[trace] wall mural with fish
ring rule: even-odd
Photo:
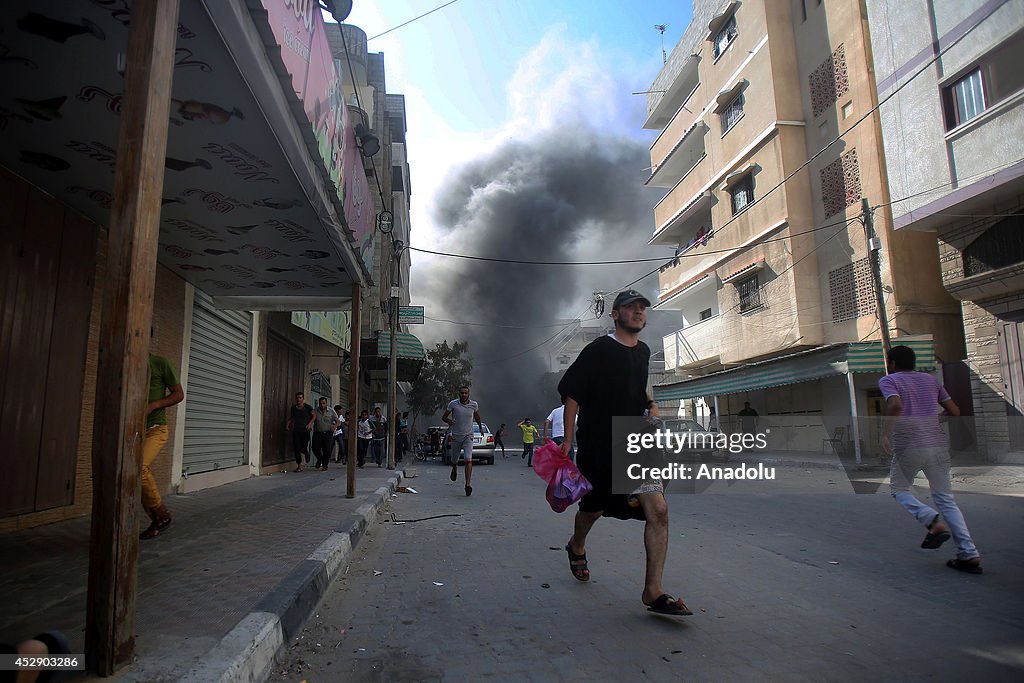
[[[368,267],[372,256],[373,208],[364,208],[369,189],[347,122],[347,110],[338,100],[338,85],[331,56],[315,43],[303,85],[294,84],[316,136],[327,177],[335,182],[333,192],[350,217],[342,230],[321,220],[304,191],[200,0],[181,0],[171,100],[160,233],[159,261],[200,289],[214,295],[272,295],[348,296],[354,275],[346,270],[339,244],[356,242]],[[65,2],[0,2],[0,76],[5,86],[0,92],[0,163],[102,225],[108,224],[122,106],[123,78],[117,69],[118,55],[125,52],[132,5],[128,0],[69,0]],[[324,44],[322,20],[317,12],[310,18],[311,36],[315,36],[317,24]],[[346,155],[358,172],[345,174]],[[284,0],[265,0],[268,8],[275,3],[285,6]]]

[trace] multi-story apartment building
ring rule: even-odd
[[[974,412],[978,447],[992,459],[1009,450],[1024,451],[1024,353],[1021,324],[1024,314],[1024,90],[1024,0],[943,0],[868,0],[867,10],[876,67],[882,131],[896,234],[917,233],[937,237],[943,284],[962,307],[969,376],[974,403],[961,407]]]
[[[676,256],[660,272],[657,309],[679,311],[682,327],[664,338],[666,367],[687,378],[657,390],[662,399],[696,399],[702,405],[717,405],[724,427],[746,400],[763,414],[844,417],[826,429],[840,428],[855,450],[871,445],[867,435],[853,437],[855,417],[877,410],[876,379],[884,369],[880,351],[864,366],[852,359],[865,348],[850,345],[880,339],[880,324],[862,215],[862,199],[880,207],[873,211],[888,324],[894,335],[913,336],[929,356],[932,346],[941,359],[960,359],[953,302],[941,286],[933,243],[920,234],[892,233],[880,136],[872,113],[876,100],[869,41],[860,1],[758,0],[736,2],[696,0],[689,27],[650,88],[646,128],[661,131],[651,148],[652,174],[647,184],[668,189],[654,209],[656,229],[649,243],[676,247]]]
[[[362,369],[369,381],[360,395],[367,405],[387,401],[388,353],[390,346],[385,337],[389,336],[393,286],[398,288],[397,304],[401,306],[409,304],[409,251],[395,251],[402,245],[408,246],[410,237],[410,177],[405,135],[407,128],[404,95],[387,93],[384,54],[367,52],[367,35],[358,27],[347,24],[327,24],[326,32],[342,83],[342,94],[352,116],[377,138],[379,152],[362,159],[370,190],[367,204],[373,207],[376,227],[381,228],[380,216],[385,212],[391,215],[390,233],[379,231],[372,243],[365,246],[364,257],[373,275],[373,283],[364,296],[361,327],[363,340]],[[424,356],[418,338],[399,327],[396,334],[400,356],[397,375],[400,382],[415,379]]]

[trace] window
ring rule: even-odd
[[[699,320],[702,321],[710,319],[712,316],[712,309],[708,308],[700,311],[699,316]]]
[[[732,102],[727,105],[725,109],[721,112],[720,117],[723,137],[727,131],[741,119],[743,115],[744,98],[741,92]]]
[[[757,274],[739,281],[736,285],[739,292],[740,303],[739,310],[743,313],[755,310],[762,306],[760,298],[759,278]]]
[[[404,174],[401,166],[392,166],[392,192],[404,192]]]
[[[1019,67],[1024,61],[1024,33],[1018,33],[1003,45],[984,57],[977,66],[943,89],[943,100],[946,128],[950,130],[978,116],[987,109],[1024,89],[1024,71]]]
[[[736,38],[738,35],[738,31],[735,18],[735,14],[727,20],[714,38],[713,55],[716,61],[721,55]]]
[[[964,275],[967,277],[1009,266],[1024,261],[1024,215],[1017,214],[996,222],[963,250]]]
[[[754,198],[753,189],[753,177],[752,173],[748,173],[745,177],[734,184],[729,191],[731,196],[731,203],[733,215],[738,214],[753,202]]]
[[[953,124],[948,127],[954,127],[977,116],[985,109],[985,98],[980,69],[976,69],[950,86],[947,96],[953,109],[946,114],[952,113],[952,117],[947,119],[947,124]]]

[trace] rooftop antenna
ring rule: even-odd
[[[667,63],[667,55],[664,44],[664,34],[668,26],[664,24],[658,24],[653,27],[661,34],[661,39],[663,59],[663,64]]]

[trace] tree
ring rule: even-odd
[[[468,356],[468,342],[454,342],[450,346],[446,340],[426,353],[426,360],[412,389],[406,400],[407,407],[413,414],[413,421],[420,415],[431,415],[440,412],[457,393],[460,386],[468,385],[472,370],[472,361]]]

